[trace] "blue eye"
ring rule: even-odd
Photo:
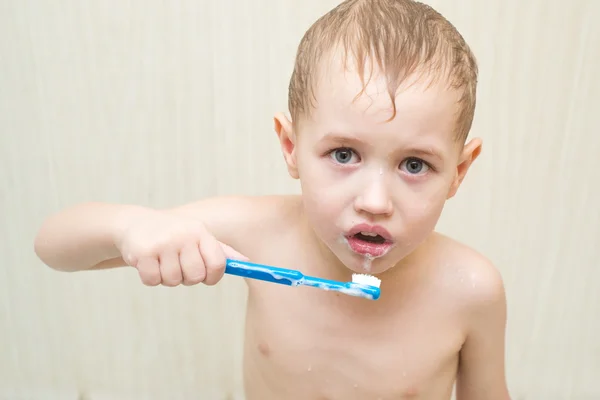
[[[422,173],[427,172],[429,167],[424,161],[417,158],[410,158],[401,163],[401,168],[410,174],[416,175]]]
[[[330,154],[334,159],[337,162],[341,164],[346,164],[351,162],[355,154],[352,149],[346,148],[340,148],[332,151]]]

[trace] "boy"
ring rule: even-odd
[[[450,399],[455,380],[457,400],[509,400],[504,371],[505,300],[502,279],[487,259],[467,247],[433,231],[446,200],[455,194],[482,145],[478,138],[465,143],[474,113],[477,66],[471,51],[450,23],[428,6],[408,0],[347,0],[317,21],[306,34],[299,47],[288,95],[291,120],[281,113],[274,118],[276,130],[289,174],[301,182],[302,196],[231,197],[208,199],[164,211],[129,205],[82,204],[50,217],[42,226],[35,243],[36,253],[51,268],[68,271],[133,266],[145,285],[216,285],[222,277],[226,258],[247,259],[330,279],[349,281],[352,273],[370,273],[382,279],[380,300],[371,301],[311,288],[295,288],[249,280],[244,369],[247,400],[320,399]]]

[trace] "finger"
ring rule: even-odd
[[[181,284],[182,280],[182,276],[181,267],[179,261],[179,254],[174,251],[168,251],[161,254],[159,258],[159,264],[161,277],[161,281],[164,286],[172,287]]]
[[[220,246],[225,254],[226,258],[244,261],[249,261],[249,258],[242,254],[237,251],[225,243],[219,242]]]
[[[151,286],[158,286],[161,282],[161,277],[158,260],[154,257],[142,257],[137,261],[136,266],[141,279],[144,285]]]
[[[137,268],[137,264],[139,261],[133,254],[129,253],[123,255],[122,258],[126,265],[136,268]]]
[[[206,271],[204,263],[197,245],[188,245],[183,248],[179,256],[183,280],[183,284],[187,286],[197,284],[203,282],[206,277]]]
[[[206,277],[203,282],[207,285],[215,285],[223,276],[225,268],[226,260],[225,254],[218,241],[213,237],[209,235],[202,239],[200,246],[199,246],[203,261],[206,268]]]

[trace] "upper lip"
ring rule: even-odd
[[[349,233],[348,231],[348,236],[353,236],[361,232],[365,232],[377,234],[384,238],[387,241],[392,241],[392,236],[384,227],[377,225],[371,225],[364,223],[353,226]]]

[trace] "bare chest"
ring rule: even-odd
[[[375,304],[372,312],[362,310],[356,313],[348,310],[354,310],[327,298],[332,293],[322,293],[310,288],[292,288],[262,283],[256,295],[249,296],[245,350],[245,382],[248,400],[289,399],[318,400],[357,399],[449,399],[457,367],[458,353],[462,339],[450,316],[445,316],[439,309],[417,299],[412,303],[413,308],[379,316]]]

